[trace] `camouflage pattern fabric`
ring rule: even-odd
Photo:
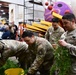
[[[65,32],[61,37],[61,39],[65,40],[68,44],[66,47],[66,49],[67,47],[71,56],[71,59],[72,63],[71,68],[70,75],[76,75],[76,29],[70,32]]]
[[[65,32],[63,28],[59,26],[57,30],[56,29],[55,31],[53,27],[50,27],[47,31],[45,35],[45,38],[52,44],[56,44],[58,40],[59,38],[60,40],[61,35]]]
[[[41,70],[43,69],[46,70],[50,70],[51,66],[53,63],[53,56],[54,58],[53,53],[53,48],[51,44],[50,45],[50,41],[49,43],[46,39],[39,37],[35,37],[35,42],[30,46],[28,46],[29,51],[30,49],[32,60],[31,59],[32,63],[28,71],[28,73],[33,74],[38,70],[42,69]]]
[[[26,55],[28,51],[27,50],[28,46],[25,42],[21,42],[14,40],[0,40],[0,51],[1,55],[0,60],[0,66],[4,65],[6,61],[9,57],[15,56],[18,57],[19,61],[26,61],[23,59],[24,58],[28,55]],[[21,58],[21,57],[22,57],[22,58]]]

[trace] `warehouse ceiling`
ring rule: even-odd
[[[9,16],[9,4],[11,3],[0,1],[0,17],[3,18],[7,18],[8,20]],[[42,5],[41,0],[29,0],[30,3],[34,3],[35,4],[43,6]],[[25,0],[25,1],[26,1],[27,0]]]

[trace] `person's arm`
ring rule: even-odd
[[[0,59],[0,67],[2,67],[6,62],[9,56],[11,56],[12,52],[13,53],[10,49],[5,46],[4,46],[2,50],[1,56]]]
[[[51,33],[52,32],[52,28],[51,27],[46,31],[45,36],[45,40],[46,38],[49,42],[49,31]]]
[[[38,47],[38,53],[37,51],[36,57],[34,61],[28,71],[27,75],[31,75],[35,73],[35,72],[41,65],[43,63],[46,52],[46,48],[41,45]]]
[[[3,59],[6,60],[10,57],[12,57],[15,53],[15,51],[10,49],[9,47],[6,51],[5,49],[4,52],[2,54]]]
[[[73,45],[68,43],[66,46],[66,49],[67,47],[69,51],[71,55],[72,55],[76,56],[76,46]]]
[[[76,56],[76,46],[75,46],[72,44],[70,44],[63,40],[59,40],[59,43],[60,45],[65,47],[69,50],[70,54]]]
[[[61,35],[60,40],[65,40],[67,33],[67,31],[65,32]]]
[[[2,67],[6,62],[7,61],[2,58],[0,58],[0,67]]]
[[[47,30],[45,34],[45,39],[49,40],[49,32]]]
[[[64,46],[69,50],[70,54],[76,56],[76,46],[72,44],[68,43],[65,41],[64,41],[67,35],[67,31],[63,33],[59,41],[59,44],[62,46]],[[75,39],[74,41],[76,41]]]

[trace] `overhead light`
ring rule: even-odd
[[[2,12],[5,10],[0,10]]]
[[[5,14],[5,12],[4,12],[1,14]]]

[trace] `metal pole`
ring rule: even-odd
[[[33,4],[33,23],[34,21],[34,3]],[[32,1],[34,2],[34,0]]]
[[[25,0],[24,1],[24,8],[23,15],[24,13],[23,22],[25,22]]]

